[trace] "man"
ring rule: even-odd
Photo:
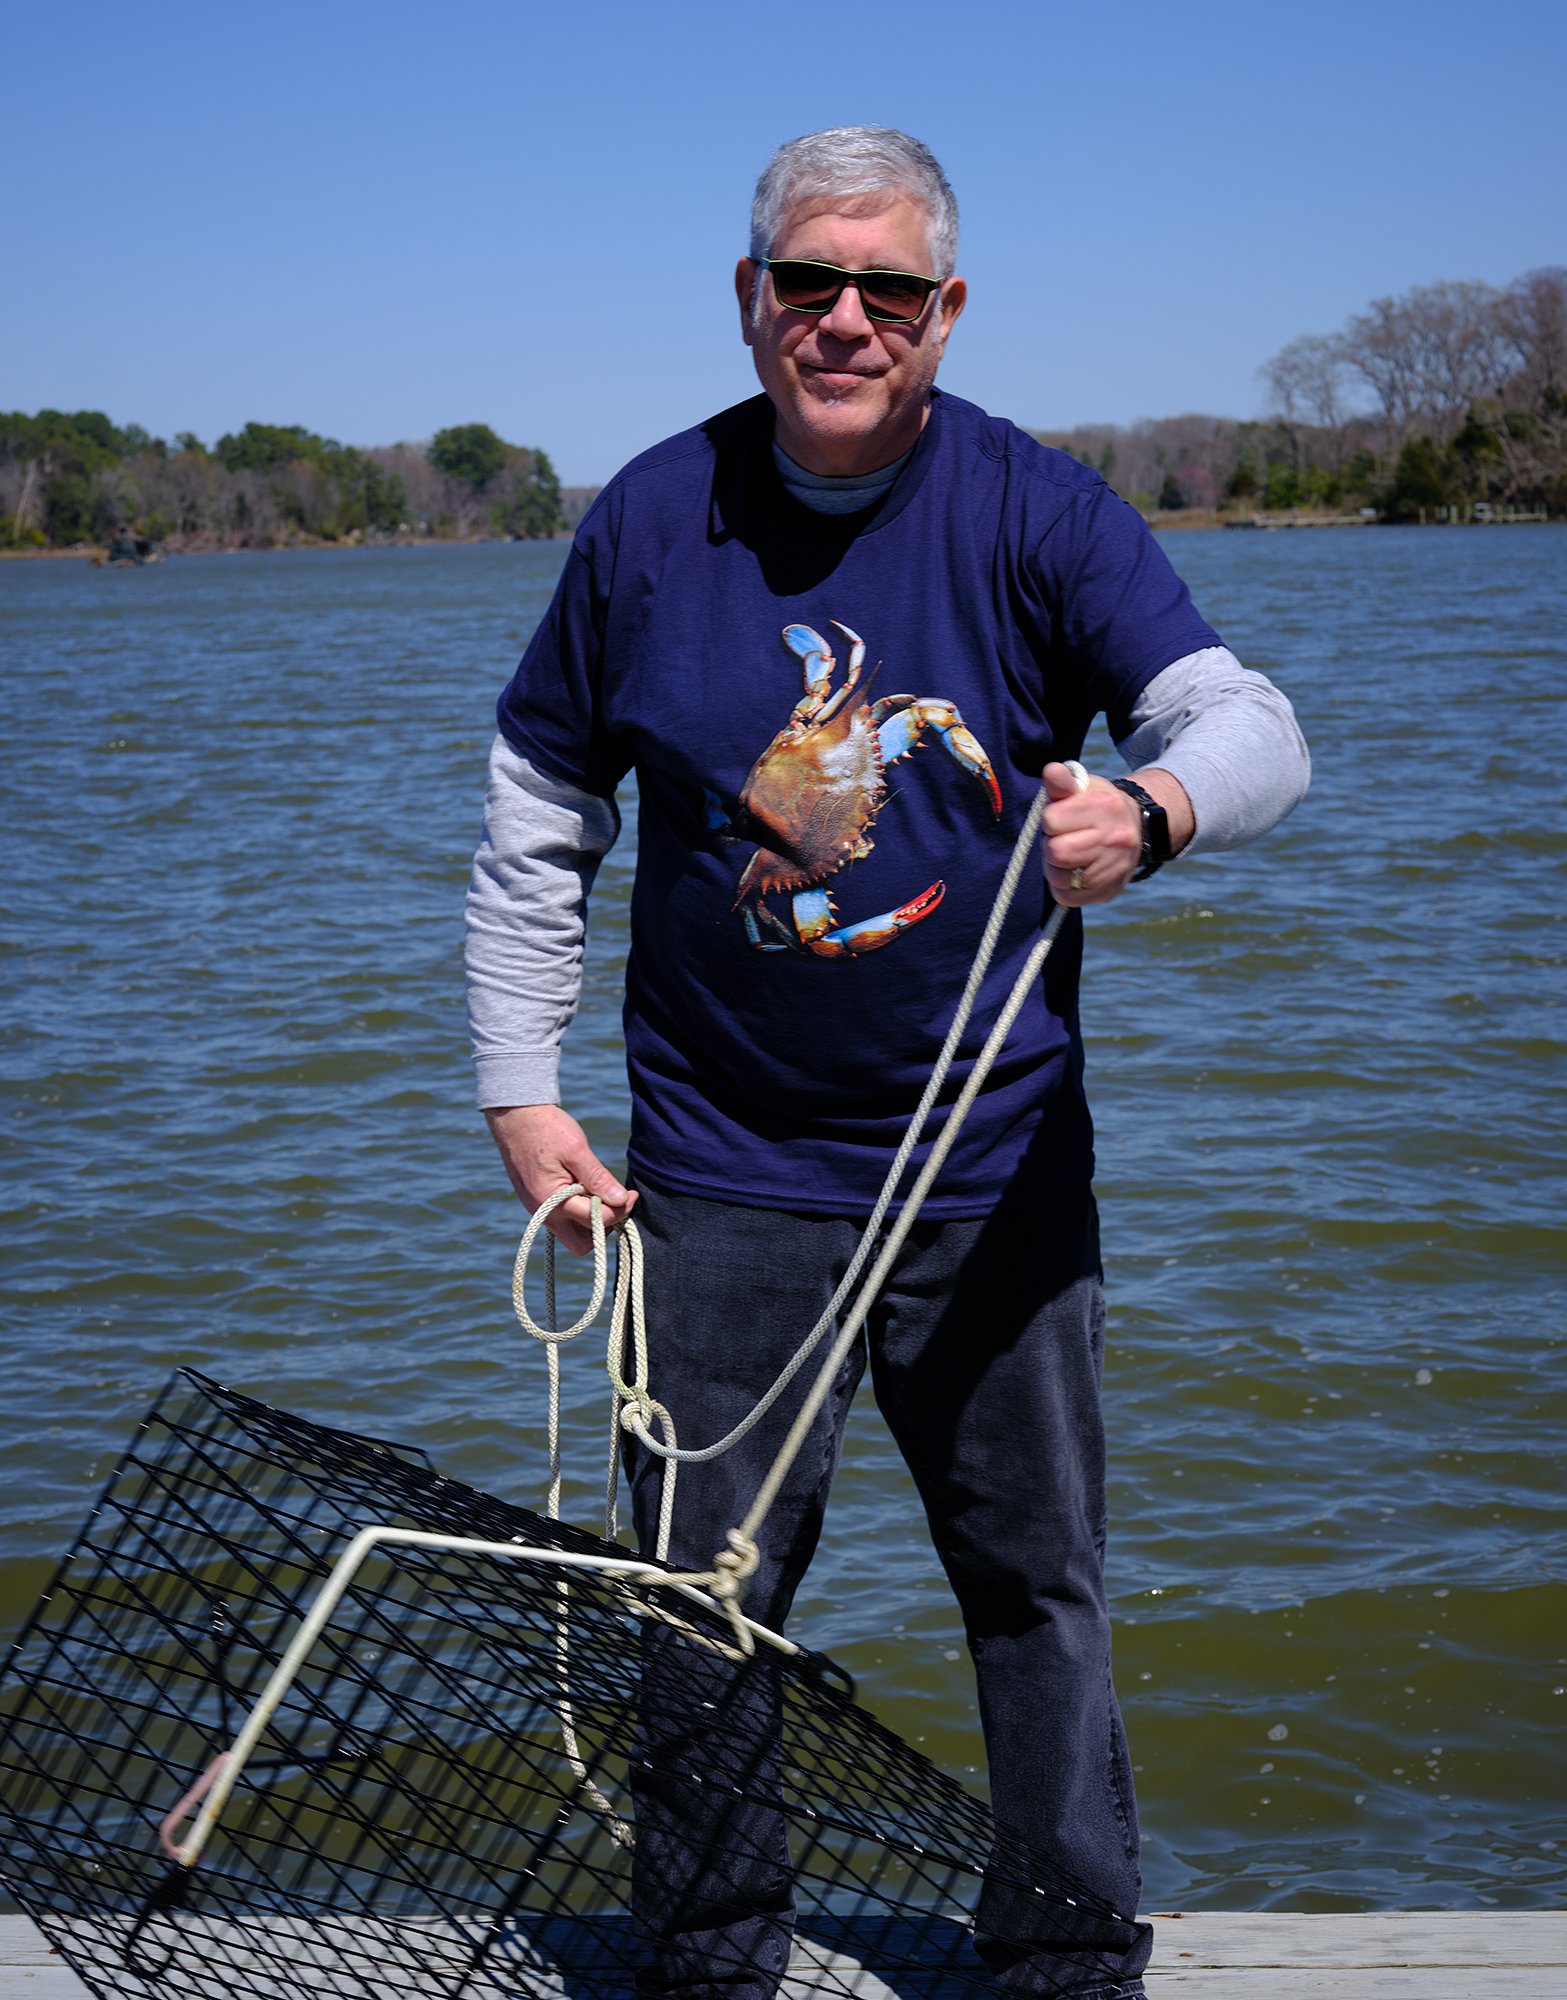
[[[470,903],[470,984],[480,1098],[514,1187],[528,1209],[573,1180],[602,1197],[611,1224],[636,1210],[648,1253],[655,1395],[675,1412],[682,1444],[707,1444],[748,1411],[831,1298],[923,1085],[1041,772],[1049,798],[1041,875],[1015,905],[943,1103],[949,1105],[1049,906],[1104,903],[1178,853],[1232,845],[1273,825],[1305,790],[1307,760],[1286,701],[1222,648],[1139,518],[1089,470],[934,386],[964,301],[953,194],[927,149],[893,130],[845,127],[784,146],[761,178],[735,292],[764,394],[640,456],[604,491],[580,529],[554,602],[505,695]],[[814,1549],[848,1405],[867,1357],[881,1407],[915,1477],[975,1658],[995,1807],[1119,1912],[1135,1913],[1140,1879],[1130,1770],[1110,1679],[1099,1387],[1103,1313],[1076,999],[1081,927],[1071,920],[916,1225],[854,1357],[771,1514],[746,1610],[778,1626]],[[634,766],[641,807],[625,1029],[634,1108],[628,1187],[596,1159],[555,1091],[556,1047],[576,1004],[585,894],[618,826],[611,795]],[[682,1473],[673,1559],[705,1566],[749,1501],[789,1419],[788,1399],[735,1453]],[[663,1943],[654,1990],[770,1994],[763,1926],[753,1973],[718,1977],[701,1926]],[[1111,1978],[1038,1965],[990,1941],[1016,1990],[1138,1995],[1145,1944]],[[1136,776],[1077,791],[1065,767],[1100,710]],[[639,1530],[650,1545],[659,1467],[640,1453],[631,1467]],[[587,1203],[559,1208],[551,1225],[570,1248],[587,1246]]]

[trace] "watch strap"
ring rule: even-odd
[[[1166,809],[1133,779],[1112,779],[1115,788],[1127,794],[1139,806],[1142,822],[1142,841],[1140,862],[1131,879],[1135,881],[1145,880],[1173,857]]]

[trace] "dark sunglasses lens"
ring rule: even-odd
[[[831,310],[848,278],[853,275],[865,312],[875,319],[909,323],[919,318],[935,283],[913,275],[887,271],[848,274],[829,265],[800,260],[785,260],[770,264],[776,298],[785,309],[806,312],[826,312]]]
[[[915,277],[893,272],[868,272],[859,279],[859,288],[862,302],[867,313],[871,316],[893,321],[913,321],[919,317],[932,287]]]
[[[809,312],[830,310],[844,282],[843,274],[828,266],[804,261],[775,262],[770,266],[777,300],[785,309]]]

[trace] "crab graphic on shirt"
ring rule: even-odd
[[[885,769],[932,737],[983,790],[993,816],[1001,814],[1001,792],[989,758],[950,700],[902,694],[854,702],[867,647],[859,635],[837,619],[831,622],[850,646],[845,679],[834,691],[837,662],[828,641],[807,625],[791,624],[782,629],[784,642],[803,663],[804,693],[781,729],[751,766],[732,817],[711,801],[710,826],[758,845],[739,878],[734,905],[752,947],[765,952],[787,951],[832,958],[858,956],[880,948],[933,913],[946,893],[940,879],[898,908],[847,926],[840,925],[827,881],[873,851],[872,829],[888,797]],[[789,916],[780,915],[767,901],[772,896],[790,896]]]

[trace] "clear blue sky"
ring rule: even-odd
[[[901,0],[899,5],[526,4],[476,0],[130,6],[94,4],[13,11],[4,35],[6,188],[0,231],[0,408],[99,408],[163,434],[190,428],[208,440],[251,419],[299,423],[354,443],[388,442],[474,419],[550,451],[568,483],[598,483],[635,451],[754,387],[729,293],[756,173],[779,141],[833,122],[898,123],[932,144],[958,191],[972,301],[944,365],[944,384],[1028,425],[1260,409],[1256,367],[1297,333],[1332,331],[1371,297],[1440,279],[1506,280],[1567,256],[1567,4],[1553,0],[1477,8],[1443,0],[1304,5]]]

